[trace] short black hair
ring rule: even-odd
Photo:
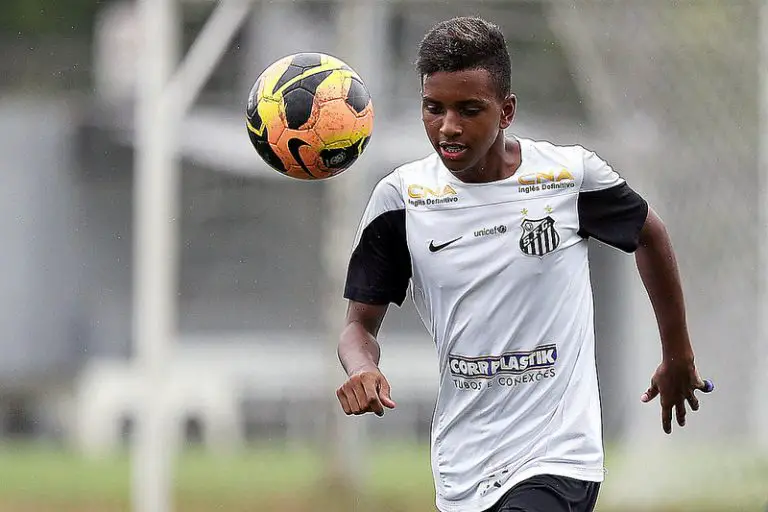
[[[478,17],[456,17],[437,24],[426,34],[419,46],[416,67],[421,77],[438,72],[452,72],[473,69],[484,69],[489,72],[501,98],[506,98],[511,92],[511,59],[507,49],[505,37],[498,26]]]

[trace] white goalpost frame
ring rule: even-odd
[[[751,407],[753,411],[752,432],[764,452],[768,451],[768,399],[765,394],[768,384],[768,374],[766,370],[768,363],[768,271],[765,264],[768,259],[768,0],[759,0],[759,33],[758,37],[759,51],[758,71],[759,83],[758,96],[759,110],[758,147],[758,174],[760,178],[759,211],[760,224],[758,269],[760,269],[758,315],[759,326],[756,338],[756,349],[757,363],[752,371],[754,377]]]
[[[191,107],[231,40],[250,12],[254,0],[222,0],[211,15],[182,62],[177,69],[178,19],[178,0],[139,0],[141,25],[144,29],[136,107],[136,142],[134,209],[134,313],[135,361],[143,377],[140,398],[135,416],[136,436],[132,456],[132,492],[133,510],[137,512],[168,512],[174,509],[171,497],[173,468],[172,464],[177,438],[172,429],[172,405],[169,401],[168,363],[171,359],[176,338],[178,273],[179,187],[178,141],[175,137],[175,129]],[[334,438],[336,461],[332,464],[355,483],[360,475],[360,455],[357,449],[363,431],[346,422],[336,425]],[[330,184],[332,210],[327,217],[339,220],[339,225],[347,223],[350,217],[347,198],[359,191],[363,180],[358,178]],[[343,265],[338,256],[339,245],[329,240],[325,255],[327,272],[335,277]],[[354,0],[338,0],[341,6],[340,19],[354,15],[360,7]],[[364,31],[358,30],[351,34],[342,34],[340,45],[354,51],[363,46],[351,44],[355,37],[365,37]],[[341,318],[339,309],[329,308],[329,336],[334,338]],[[348,238],[350,233],[337,231],[338,226],[326,224],[324,228],[331,238]]]
[[[134,227],[133,316],[135,363],[141,376],[141,390],[134,413],[135,437],[132,447],[132,498],[134,510],[142,512],[164,512],[170,509],[171,462],[165,406],[166,384],[162,368],[168,359],[175,330],[176,306],[175,272],[176,250],[173,221],[177,210],[177,168],[170,143],[171,129],[167,108],[163,108],[162,94],[176,59],[175,43],[176,7],[174,0],[141,0],[139,4],[139,19],[144,29],[140,55],[136,104],[136,136],[134,188]]]
[[[134,319],[135,363],[143,377],[134,418],[136,433],[132,457],[132,501],[135,512],[167,512],[172,510],[172,462],[176,436],[172,430],[167,370],[176,338],[179,211],[179,167],[177,159],[178,142],[175,138],[175,129],[193,102],[250,9],[251,0],[223,0],[216,8],[180,67],[176,72],[178,36],[178,0],[139,0],[139,18],[143,31],[136,106],[136,141],[134,207]]]

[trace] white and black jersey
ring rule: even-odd
[[[580,146],[560,146],[521,138],[522,164],[511,178],[488,183],[464,183],[449,173],[436,154],[400,167],[377,183],[362,219],[348,269],[345,298],[365,303],[402,305],[409,287],[418,313],[433,338],[439,359],[440,383],[432,429],[432,463],[439,511],[447,512],[481,511],[490,507],[517,482],[538,474],[560,475],[590,481],[603,481],[603,457],[601,416],[594,350],[593,309],[586,240],[591,237],[629,253],[637,248],[648,205],[602,158]]]

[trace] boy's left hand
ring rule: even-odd
[[[650,386],[641,397],[642,403],[647,403],[653,400],[656,396],[660,395],[662,414],[662,422],[663,430],[669,435],[672,431],[672,410],[675,409],[677,421],[681,427],[685,425],[686,417],[686,408],[685,404],[687,400],[692,411],[697,411],[700,403],[694,393],[695,390],[710,391],[709,387],[699,376],[692,358],[670,361],[664,360],[658,367],[652,377]]]

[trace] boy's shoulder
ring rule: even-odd
[[[530,151],[538,152],[547,155],[559,155],[574,158],[581,158],[594,152],[580,144],[562,144],[554,143],[548,140],[517,137],[521,144],[525,146]]]

